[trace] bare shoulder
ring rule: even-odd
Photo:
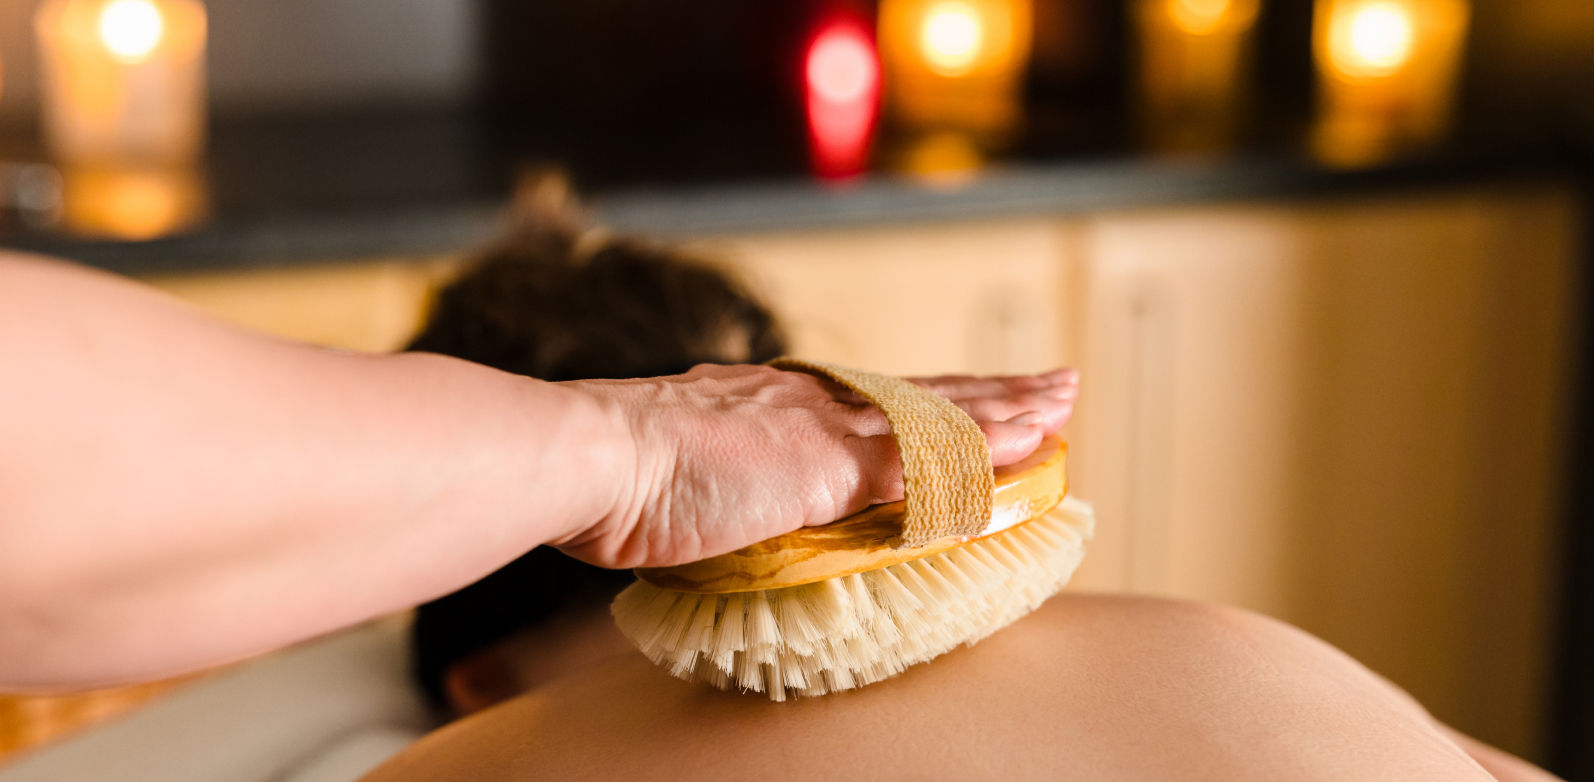
[[[673,680],[639,657],[557,683],[437,732],[378,771],[371,780],[556,778],[811,779],[945,778],[968,779],[1490,779],[1433,728],[1418,710],[1341,654],[1284,625],[1241,611],[1144,598],[1062,595],[1029,617],[983,642],[862,690],[776,704],[757,696],[721,692]]]

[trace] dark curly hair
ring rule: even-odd
[[[562,179],[544,175],[532,179],[517,191],[513,227],[507,239],[483,252],[464,273],[440,291],[427,322],[407,349],[449,355],[548,381],[649,377],[680,374],[701,363],[761,363],[784,353],[784,339],[770,311],[733,279],[710,265],[635,239],[611,238],[599,230],[583,228]],[[548,617],[576,600],[611,597],[633,579],[629,571],[606,570],[575,560],[549,547],[539,547],[476,583],[419,607],[411,632],[414,677],[437,706],[445,705],[443,678],[451,664]]]

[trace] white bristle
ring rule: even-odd
[[[946,553],[940,553],[924,559],[931,568],[948,582],[953,590],[967,599],[976,598],[983,601],[984,597],[983,593],[967,573],[962,570]]]
[[[875,603],[870,594],[869,587],[862,574],[855,573],[832,581],[838,581],[844,584],[849,596],[849,602],[853,609],[853,618],[860,631],[873,623],[876,618]]]
[[[986,539],[990,545],[980,547],[984,552],[990,555],[996,566],[1010,577],[1018,573],[1024,572],[1027,566],[1025,562],[1016,556],[1007,546],[1003,545],[1006,535],[1001,535]]]
[[[1010,584],[1014,579],[1013,570],[1004,564],[993,552],[993,546],[976,545],[962,547],[958,550],[964,552],[975,559],[985,568],[991,583]]]
[[[712,655],[706,657],[709,666],[726,674],[732,674],[735,670],[735,652],[726,652],[718,654]],[[730,689],[727,687],[720,687],[720,689]]]
[[[823,637],[832,640],[854,637],[861,632],[857,610],[853,607],[851,598],[841,578],[812,583],[811,597],[814,604],[810,611],[811,615],[816,619]]]
[[[618,626],[648,657],[682,679],[698,679],[718,688],[762,692],[779,702],[793,695],[810,696],[859,687],[887,678],[963,644],[973,644],[1031,611],[1065,584],[1083,556],[1083,544],[1093,533],[1094,515],[1090,505],[1067,496],[1056,508],[1034,520],[943,553],[875,570],[796,587],[719,595],[682,594],[638,581],[618,595],[612,609]]]
[[[789,649],[801,655],[811,655],[814,642],[823,640],[824,635],[810,611],[812,603],[810,585],[793,587],[791,595],[782,595],[780,600],[770,604],[780,629],[780,635]]]
[[[866,579],[870,582],[871,592],[874,597],[877,608],[890,614],[919,611],[925,608],[918,598],[906,587],[898,576],[899,571],[894,567],[887,567],[865,573]]]
[[[648,642],[641,647],[655,663],[663,664],[672,654],[676,647],[678,640],[683,633],[695,606],[697,595],[682,595],[669,606],[648,638]]]
[[[930,614],[938,613],[944,608],[944,601],[941,596],[932,593],[932,589],[915,567],[917,560],[897,566],[881,569],[898,579],[917,600],[922,607],[923,613]]]
[[[737,686],[744,691],[749,690],[757,692],[764,692],[762,669],[758,664],[751,663],[746,652],[736,652],[734,656],[734,669]]]
[[[824,673],[826,684],[830,690],[835,691],[856,687],[851,665],[846,666],[840,666],[828,669]]]
[[[772,701],[783,702],[786,698],[786,690],[778,658],[775,662],[767,663],[763,666],[765,675],[766,691]]]
[[[724,657],[732,653],[745,650],[747,642],[743,631],[745,611],[744,593],[731,593],[723,596],[725,601],[715,628],[713,643],[715,657]]]
[[[678,678],[690,680],[695,669],[698,656],[696,651],[684,649],[678,649],[668,658],[669,662],[667,666],[671,673]]]
[[[980,547],[963,546],[942,554],[958,568],[958,570],[973,582],[977,584],[1000,582],[1003,578],[970,550]]]
[[[780,655],[778,666],[781,680],[787,689],[805,689],[808,685],[801,664],[801,657],[794,652],[786,651]]]
[[[930,557],[906,563],[919,576],[928,589],[938,613],[944,613],[956,616],[967,615],[970,611],[971,603],[984,601],[984,597],[977,589],[966,592],[960,591],[954,583],[931,564]]]
[[[714,636],[719,595],[701,595],[685,635],[679,646],[695,651],[713,651],[712,640]]]
[[[777,647],[781,645],[781,634],[765,590],[753,592],[748,602],[746,622],[748,627],[746,633],[746,647],[751,650],[756,650],[762,647]]]

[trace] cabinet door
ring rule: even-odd
[[[1097,503],[1101,527],[1078,583],[1230,603],[1277,615],[1325,638],[1409,690],[1442,720],[1532,758],[1539,750],[1557,557],[1564,407],[1575,225],[1570,198],[1557,192],[1505,191],[1272,207],[1236,206],[1097,216],[1087,221],[1081,241],[1084,391],[1074,427],[1076,491]]]
[[[265,333],[326,346],[364,351],[386,351],[401,348],[411,339],[423,320],[429,292],[458,268],[460,257],[454,255],[412,258],[374,259],[243,271],[161,276],[146,281],[225,320]]]
[[[1065,320],[1071,232],[1063,222],[1047,219],[907,225],[860,229],[719,237],[702,245],[703,254],[724,259],[766,295],[786,323],[796,355],[896,374],[1009,373],[1037,371],[1061,365],[1066,359],[1067,325]]]

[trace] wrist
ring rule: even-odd
[[[613,562],[617,553],[608,541],[625,539],[624,531],[633,526],[646,495],[641,478],[643,457],[635,413],[638,382],[569,381],[551,384],[568,398],[568,411],[564,416],[566,449],[561,468],[584,486],[585,505],[571,526],[547,544],[588,552],[583,558]]]

